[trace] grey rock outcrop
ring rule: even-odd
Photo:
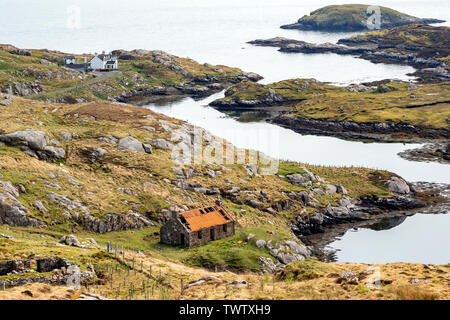
[[[94,147],[93,150],[91,158],[91,162],[94,163],[95,163],[99,161],[103,160],[104,157],[106,153],[106,150],[102,148],[96,147]]]
[[[27,227],[29,226],[33,227],[43,225],[45,225],[45,223],[27,215],[29,209],[22,205],[17,199],[19,196],[19,191],[10,182],[6,181],[0,181],[0,225],[5,224],[13,226],[23,226]]]
[[[36,200],[35,199],[34,204],[39,211],[43,212],[47,212],[49,211],[43,204],[40,200]]]
[[[157,148],[159,149],[168,150],[173,150],[175,146],[168,141],[164,139],[159,138],[159,139],[152,140],[153,145]]]
[[[257,240],[255,244],[257,247],[261,249],[265,247],[266,243],[266,241],[264,240]]]
[[[138,229],[142,228],[146,226],[153,226],[154,224],[148,219],[142,215],[135,212],[131,211],[124,215],[108,214],[102,219],[94,217],[89,214],[84,214],[82,223],[83,227],[90,231],[96,232],[101,234],[114,231],[122,231],[132,229]]]
[[[142,143],[138,140],[130,136],[119,140],[119,142],[117,148],[119,150],[128,150],[136,152],[146,152],[144,148]]]
[[[5,143],[9,145],[21,145],[21,150],[29,155],[42,160],[54,161],[65,158],[65,150],[59,147],[49,146],[49,138],[44,132],[31,129],[23,131],[18,131],[13,133],[0,135],[0,141]]]
[[[395,193],[400,194],[406,194],[410,193],[410,188],[406,182],[406,181],[398,177],[394,176],[392,177],[385,183],[385,187],[389,190]]]
[[[284,244],[276,243],[273,247],[270,240],[266,245],[269,250],[270,254],[279,260],[282,264],[288,264],[294,261],[303,260],[311,257],[311,251],[306,246],[298,244],[297,242],[290,240],[285,240]]]
[[[276,273],[283,270],[285,266],[279,262],[276,262],[276,263],[270,258],[261,256],[259,257],[258,258],[258,262],[262,267],[264,271],[271,273]]]
[[[0,105],[4,106],[8,106],[13,102],[14,98],[14,97],[10,95],[6,95],[6,97],[2,98],[0,95]]]
[[[311,172],[304,168],[301,168],[306,172],[301,174],[299,173],[288,175],[286,176],[292,185],[299,186],[303,187],[308,183],[316,180],[316,179],[315,175],[311,173]]]
[[[80,244],[80,243],[76,236],[72,235],[66,235],[68,236],[63,236],[60,240],[61,243],[71,246],[79,246]]]
[[[68,198],[68,196],[51,192],[49,194],[49,200],[50,202],[54,202],[70,211],[75,211],[84,213],[88,213],[89,211],[87,207],[82,204],[77,200],[72,200]]]

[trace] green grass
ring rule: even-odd
[[[93,91],[93,94],[98,98],[102,100],[106,100],[107,98],[107,96],[106,95],[102,93],[97,91]]]
[[[200,267],[205,267],[211,269],[225,267],[228,269],[236,271],[258,271],[262,269],[258,262],[258,257],[261,256],[270,257],[266,249],[259,249],[251,244],[247,243],[238,235],[226,240],[220,240],[209,243],[203,246],[192,249],[186,260],[189,265]],[[242,240],[242,244],[238,242]]]
[[[301,174],[305,173],[305,170],[300,167],[297,163],[291,162],[280,162],[279,167],[279,169],[277,174],[280,175],[285,176],[293,174]]]
[[[300,261],[295,261],[291,263],[281,272],[277,276],[277,278],[284,281],[291,282],[310,280],[319,278],[323,276],[328,272],[328,268],[326,264],[315,260],[307,259]]]

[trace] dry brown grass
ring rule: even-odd
[[[394,292],[397,296],[398,301],[399,300],[435,300],[439,299],[439,295],[436,293],[420,287],[416,287],[413,285],[405,285],[395,289]]]
[[[47,284],[35,283],[19,287],[11,288],[4,291],[0,291],[0,300],[71,300],[75,299],[80,295],[80,291],[63,286],[52,286]]]
[[[143,118],[149,115],[157,119],[162,119],[166,120],[169,118],[147,109],[130,105],[122,105],[107,103],[88,103],[83,105],[80,107],[76,107],[68,113],[72,115],[76,114],[95,117],[98,120],[103,120],[122,123],[131,124],[136,127],[148,124],[148,121]]]

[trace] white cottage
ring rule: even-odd
[[[118,69],[118,58],[110,54],[106,54],[102,53],[104,54],[96,54],[92,60],[91,58],[90,64],[90,68],[93,70],[102,70],[106,69],[110,70],[114,70]]]

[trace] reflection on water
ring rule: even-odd
[[[263,121],[272,117],[273,113],[266,111],[260,110],[262,111],[224,111],[224,113],[234,119],[235,119],[240,122],[256,122]]]
[[[207,105],[212,101],[223,97],[225,93],[221,92],[197,101],[191,98],[186,98],[168,103],[150,104],[145,107],[154,111],[183,120],[206,129],[215,135],[225,139],[240,148],[249,148],[257,150],[275,158],[289,160],[318,165],[337,166],[360,166],[387,170],[396,173],[410,181],[420,181],[450,183],[450,166],[442,164],[408,161],[396,155],[406,149],[417,148],[421,144],[383,143],[367,143],[359,141],[344,140],[333,137],[306,135],[263,121],[241,122]],[[263,137],[256,142],[247,136],[259,134]],[[244,119],[251,119],[255,115],[245,115]],[[267,136],[273,137],[270,140],[266,139]]]
[[[329,244],[319,244],[324,254],[321,258],[325,261],[372,263],[407,262],[416,263],[423,263],[446,264],[450,262],[450,254],[448,249],[450,224],[450,216],[446,214],[416,214],[412,216],[403,216],[388,218],[383,218],[367,225],[361,225],[345,230],[344,228],[332,235],[334,241]]]
[[[405,216],[402,216],[398,217],[384,218],[378,221],[367,226],[366,228],[377,231],[388,230],[393,228],[399,225],[405,221],[407,217]]]

